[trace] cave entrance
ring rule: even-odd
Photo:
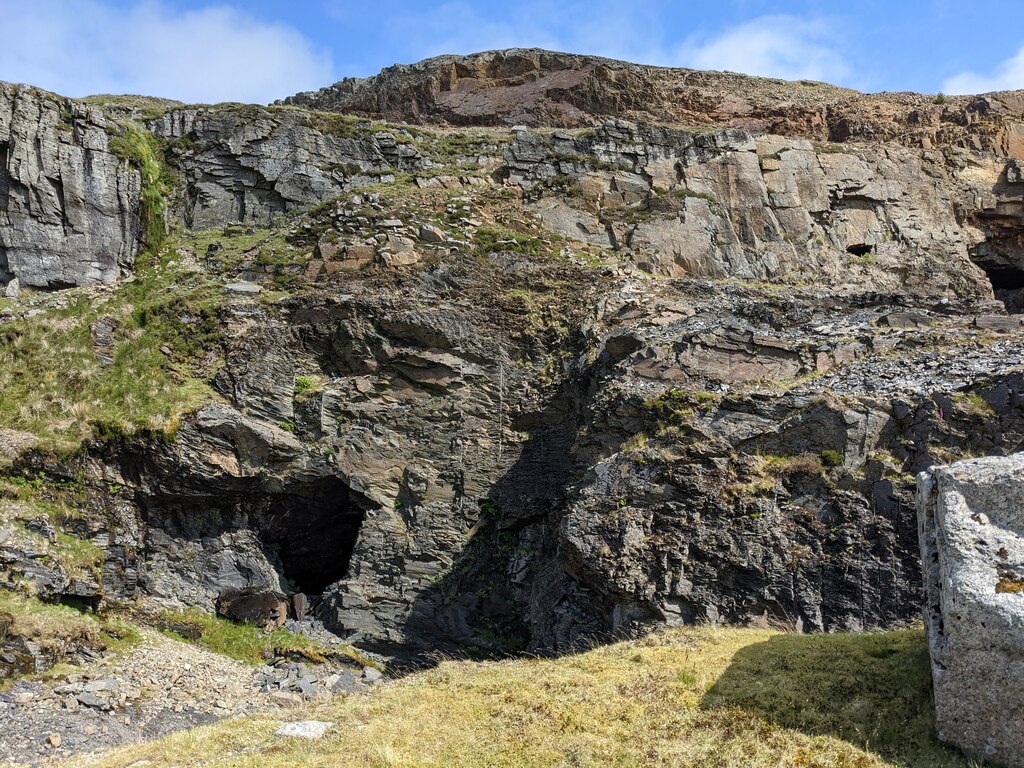
[[[301,485],[270,496],[257,521],[261,542],[278,557],[282,575],[293,590],[314,598],[322,594],[329,586],[346,577],[351,557],[366,510],[372,505],[365,497],[349,488],[342,480],[332,477]]]
[[[994,297],[1003,303],[1008,313],[1013,314],[1024,314],[1024,270],[1007,265],[991,266],[981,265],[992,286]]]
[[[172,486],[163,493],[138,499],[146,526],[145,558],[138,574],[139,586],[151,595],[207,607],[229,591],[249,590],[305,594],[309,601],[292,600],[291,610],[298,618],[316,612],[320,596],[330,586],[345,578],[365,514],[377,506],[364,495],[351,489],[343,479],[331,476],[271,484],[247,478],[232,480],[218,487],[197,487],[190,481]]]

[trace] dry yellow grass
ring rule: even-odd
[[[133,766],[258,766],[262,768],[355,766],[371,768],[489,766],[704,766],[862,768],[886,766],[965,766],[969,764],[934,741],[926,653],[920,631],[865,635],[801,636],[763,630],[702,628],[670,631],[557,659],[478,663],[451,661],[381,687],[371,694],[288,714],[289,719],[320,718],[335,724],[328,736],[316,742],[274,737],[280,719],[252,718],[227,722],[74,763],[108,768]]]

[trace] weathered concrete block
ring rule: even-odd
[[[994,761],[1013,768],[1024,768],[1024,453],[1009,457],[968,460],[922,473],[918,478],[918,516],[926,595],[925,620],[931,657],[939,738],[974,757]]]

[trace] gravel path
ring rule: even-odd
[[[267,670],[258,670],[195,645],[174,640],[151,630],[143,630],[144,642],[124,656],[106,658],[57,681],[18,683],[0,696],[0,766],[41,766],[80,753],[156,738],[164,734],[226,718],[298,704],[303,697],[267,686]]]

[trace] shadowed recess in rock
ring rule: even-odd
[[[986,274],[993,287],[993,293],[996,299],[1003,302],[1007,311],[1012,314],[1019,314],[1024,313],[1024,270],[1008,267],[997,268],[993,267],[985,269]]]
[[[254,484],[243,487],[208,488],[206,493],[186,496],[157,495],[142,501],[149,528],[146,544],[146,564],[142,584],[154,594],[181,599],[192,605],[211,605],[225,590],[254,588],[282,593],[303,593],[316,596],[345,576],[365,512],[374,506],[368,499],[353,490],[340,478],[330,476],[276,487]]]
[[[283,573],[293,591],[319,596],[329,586],[346,576],[352,551],[369,502],[336,478],[325,478],[317,482],[271,497],[265,512],[259,516],[260,539],[277,554]]]

